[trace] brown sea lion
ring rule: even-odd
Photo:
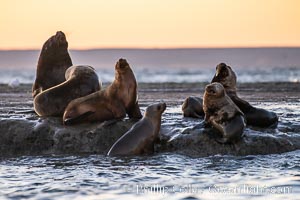
[[[203,100],[199,97],[189,96],[191,97],[187,97],[182,105],[182,109],[184,117],[200,118],[204,117],[203,104]]]
[[[143,118],[133,125],[131,129],[128,131],[113,144],[109,151],[107,155],[110,156],[128,156],[135,155],[148,154],[153,153],[154,149],[154,143],[159,139],[159,135],[161,124],[161,117],[166,108],[166,103],[156,103],[148,106],[146,110]]]
[[[213,83],[206,86],[204,96],[203,107],[205,114],[205,122],[206,122],[219,131],[223,138],[217,140],[218,142],[225,143],[234,143],[240,140],[243,134],[243,131],[245,127],[244,115],[242,112],[234,103],[226,93],[224,87],[219,83]]]
[[[65,35],[62,31],[58,31],[55,35],[49,38],[44,44],[41,51],[38,62],[36,73],[36,79],[33,85],[32,90],[32,96],[34,97],[41,92],[47,89],[57,85],[65,81],[65,72],[68,67],[72,66],[72,62],[70,56],[68,52],[68,43],[66,39]]]
[[[95,71],[91,66],[71,66],[66,70],[65,77],[66,81],[62,83],[43,91],[37,95],[34,99],[34,108],[36,112],[39,116],[62,116],[66,107],[71,100],[88,95],[101,89],[101,84]]]
[[[137,88],[137,83],[134,74],[129,65],[125,59],[119,59],[115,66],[115,80],[105,90],[99,91],[84,97],[76,99],[70,102],[66,109],[64,113],[63,120],[65,125],[69,125],[82,122],[101,122],[114,119],[121,119],[125,117],[127,112],[129,118],[135,118],[140,119],[142,117],[138,103]]]
[[[228,66],[224,63],[220,63],[216,68],[216,73],[211,82],[217,82],[221,83],[224,87],[228,95],[233,101],[241,110],[245,115],[246,120],[248,125],[260,127],[265,127],[276,126],[278,122],[278,117],[276,113],[259,108],[253,107],[251,104],[244,100],[238,97],[237,92],[236,84],[237,82],[237,78],[235,73],[230,66]]]

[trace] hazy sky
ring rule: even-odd
[[[151,48],[198,47],[232,47],[263,46],[300,46],[300,0],[0,0],[0,49],[39,49],[47,38],[60,29],[66,33],[70,48],[74,49],[130,47]]]

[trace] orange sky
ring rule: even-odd
[[[300,0],[169,0],[0,0],[0,49],[39,49],[47,38],[59,30],[65,31],[71,49],[108,48],[166,48],[189,47],[242,47],[273,46],[300,46]]]

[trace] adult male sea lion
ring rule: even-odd
[[[200,118],[204,116],[203,105],[203,99],[202,99],[199,97],[189,96],[191,97],[187,97],[182,105],[182,109],[184,117]]]
[[[153,153],[154,149],[154,144],[159,138],[159,134],[161,123],[161,114],[165,111],[166,107],[166,103],[158,103],[148,106],[142,119],[133,125],[131,129],[128,131],[113,144],[109,151],[107,155],[110,156],[124,156],[137,155]]]
[[[239,141],[242,137],[244,128],[245,128],[244,115],[242,112],[234,103],[226,93],[224,87],[219,83],[213,83],[206,86],[204,96],[203,107],[205,114],[205,122],[209,123],[213,127],[218,130],[222,137],[222,138],[217,140],[218,142],[225,143],[234,143]]]
[[[49,88],[57,85],[65,81],[65,72],[68,67],[72,66],[72,62],[70,56],[68,52],[68,43],[66,39],[65,35],[62,31],[58,31],[55,35],[49,38],[44,44],[41,51],[38,62],[36,73],[36,79],[33,85],[32,90],[32,96],[34,97],[41,92]]]
[[[66,81],[62,83],[43,91],[37,95],[34,99],[34,108],[36,112],[39,116],[62,116],[66,107],[70,101],[77,98],[82,97],[95,92],[101,89],[101,84],[95,71],[91,66],[87,66],[83,65],[84,66],[72,66],[67,69],[65,76]]]
[[[237,82],[237,78],[235,73],[230,66],[228,66],[224,63],[220,63],[216,68],[216,73],[211,82],[217,82],[221,83],[224,87],[228,95],[233,101],[241,110],[245,115],[246,120],[248,125],[250,125],[260,127],[268,127],[273,125],[277,125],[278,121],[278,117],[276,113],[259,108],[253,107],[251,104],[244,100],[238,97],[237,92],[236,84]]]
[[[84,97],[76,99],[70,102],[66,109],[64,113],[63,120],[65,125],[69,125],[82,122],[101,122],[109,120],[117,119],[121,119],[125,117],[127,112],[129,118],[135,118],[140,119],[142,117],[138,103],[137,89],[137,85],[136,80],[134,74],[129,65],[125,59],[119,59],[115,66],[115,80],[105,90],[99,91]]]

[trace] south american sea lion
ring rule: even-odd
[[[203,107],[205,114],[205,122],[206,122],[219,131],[223,138],[217,140],[218,142],[223,143],[235,143],[239,141],[243,135],[243,131],[245,127],[244,115],[242,112],[234,103],[226,93],[224,87],[219,83],[213,83],[206,86],[204,96]]]
[[[237,82],[237,78],[235,73],[230,66],[228,66],[224,63],[220,63],[216,68],[216,72],[211,82],[217,82],[221,83],[224,87],[228,95],[233,101],[241,110],[245,115],[246,120],[247,124],[248,125],[260,127],[265,127],[276,126],[278,122],[278,117],[276,113],[274,112],[268,111],[264,109],[253,107],[251,104],[244,100],[238,97],[237,92],[236,84]]]
[[[72,67],[72,62],[70,56],[68,52],[68,43],[65,35],[62,31],[58,31],[55,35],[49,38],[44,44],[41,51],[38,62],[37,67],[36,74],[36,78],[32,88],[32,96],[34,97],[43,91],[47,89],[57,85],[65,81],[65,72],[71,65]]]
[[[119,59],[115,66],[115,80],[105,90],[99,91],[81,98],[76,99],[70,102],[66,109],[64,113],[63,120],[65,125],[69,125],[84,122],[101,122],[116,119],[121,119],[125,117],[127,112],[129,118],[134,118],[138,119],[142,118],[142,117],[138,103],[137,87],[137,83],[134,74],[129,65],[125,59]]]
[[[153,153],[154,149],[154,143],[159,139],[159,135],[161,124],[161,117],[166,108],[166,103],[156,103],[148,106],[146,110],[143,118],[132,126],[132,128],[128,131],[115,142],[110,149],[107,155],[110,156],[127,156],[147,154]]]
[[[187,97],[182,105],[182,109],[184,117],[201,118],[204,116],[203,105],[203,99],[199,97],[191,96],[189,97]]]
[[[84,66],[72,66],[67,69],[65,76],[66,81],[62,83],[43,91],[37,95],[34,99],[34,108],[36,112],[39,116],[62,116],[66,107],[67,107],[68,103],[74,99],[85,96],[92,93],[101,90],[101,84],[95,71],[91,66],[87,66],[83,65]]]

